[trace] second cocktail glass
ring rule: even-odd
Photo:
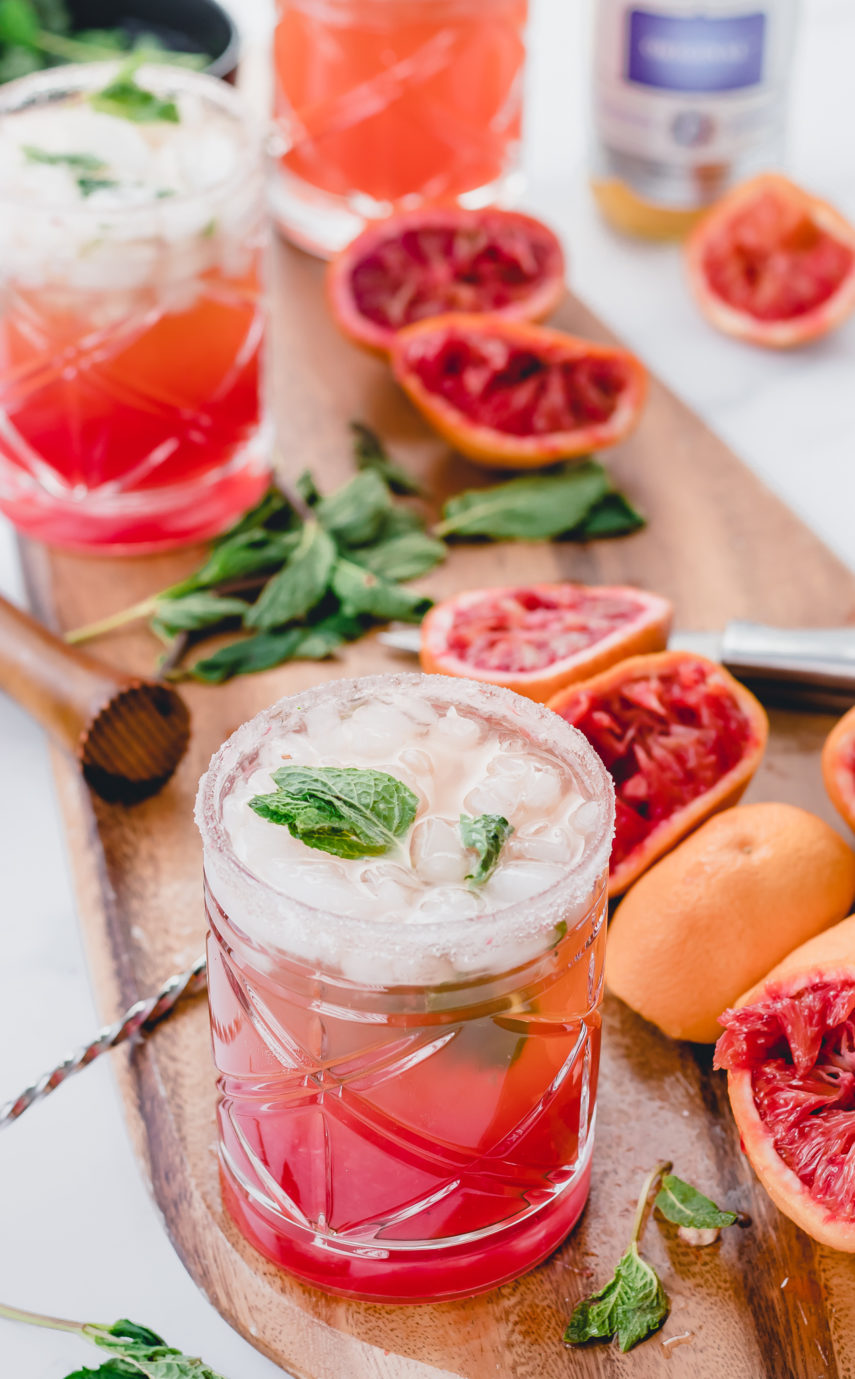
[[[312,250],[327,254],[347,244],[367,219],[428,203],[486,205],[508,196],[518,181],[527,0],[279,0],[274,52],[276,112],[283,143],[278,175],[273,184],[273,209],[286,232]]]
[[[9,84],[0,93],[0,507],[22,531],[51,543],[86,550],[153,550],[212,535],[261,494],[270,468],[270,440],[263,404],[262,359],[265,325],[261,273],[266,233],[261,141],[235,91],[213,78],[173,68],[147,67],[119,81],[119,97],[98,96],[118,75],[111,65],[56,68]],[[152,118],[125,117],[123,110],[149,93]]]
[[[587,1198],[596,1100],[608,864],[614,809],[610,777],[584,739],[549,710],[502,689],[444,677],[401,675],[335,682],[283,701],[239,729],[215,757],[200,787],[197,814],[204,841],[211,1020],[218,1073],[221,1174],[225,1205],[246,1237],[271,1260],[317,1286],[354,1297],[384,1301],[435,1300],[483,1291],[521,1274],[551,1252],[574,1225]],[[273,789],[270,773],[285,763],[382,769],[412,789],[420,801],[411,831],[388,857],[341,859],[316,851],[247,807],[255,792]],[[486,813],[491,807],[514,823],[494,874],[482,886],[466,883],[468,856],[458,835],[460,812]]]

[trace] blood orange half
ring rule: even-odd
[[[451,445],[472,459],[496,467],[537,467],[605,448],[621,440],[637,424],[645,398],[647,382],[644,366],[629,352],[537,326],[483,316],[452,313],[407,328],[396,336],[390,353],[395,376],[425,418]]]
[[[730,1100],[745,1152],[762,1184],[779,1209],[816,1240],[840,1251],[855,1252],[855,917],[850,917],[800,946],[720,1018],[725,1029],[716,1046],[715,1066],[727,1069]]]
[[[843,716],[831,731],[824,745],[821,760],[823,777],[828,794],[835,807],[851,828],[855,831],[855,706]]]
[[[586,586],[568,582],[471,590],[434,605],[422,624],[421,664],[425,672],[452,674],[502,685],[542,703],[562,687],[590,676],[629,656],[665,648],[673,610],[668,600],[630,587]]]
[[[855,228],[835,210],[780,175],[766,174],[739,186],[717,204],[693,231],[686,246],[690,283],[705,316],[723,331],[762,345],[784,348],[801,344],[829,332],[855,309]]]
[[[331,309],[341,329],[356,343],[375,351],[387,352],[398,329],[449,311],[494,312],[504,317],[527,321],[543,319],[554,308],[564,291],[565,262],[561,245],[554,233],[535,218],[502,209],[465,210],[457,207],[432,207],[397,214],[369,226],[347,246],[328,268],[327,285]]]
[[[710,815],[738,801],[763,757],[769,724],[764,710],[752,694],[717,663],[684,652],[665,652],[633,657],[588,680],[566,688],[550,699],[548,705],[584,734],[614,777],[616,796],[616,830],[610,865],[609,895],[620,895],[643,871]]]

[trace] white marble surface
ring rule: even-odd
[[[629,244],[606,231],[595,217],[584,185],[582,36],[578,0],[534,0],[528,137],[529,207],[550,218],[567,239],[574,287],[855,569],[855,321],[812,351],[783,357],[757,352],[718,336],[700,320],[685,291],[676,249]],[[231,1331],[196,1290],[169,1244],[129,1148],[107,1059],[0,1135],[0,1300],[81,1319],[109,1320],[129,1314],[216,1366],[229,1379],[269,1379],[281,1372]],[[93,1032],[96,1018],[78,932],[62,833],[42,737],[13,705],[0,699],[0,829],[3,889],[0,979],[0,1101]],[[808,0],[799,42],[790,157],[791,172],[855,217],[855,166],[851,154],[851,131],[855,124],[855,11],[850,0]],[[74,1338],[0,1324],[0,1373],[19,1379],[60,1379],[81,1363],[98,1364]],[[11,532],[0,525],[0,588],[13,597],[21,595]],[[266,0],[234,0],[237,13],[257,31],[264,20]]]

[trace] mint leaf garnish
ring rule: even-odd
[[[358,470],[373,470],[384,480],[393,493],[420,497],[424,492],[422,485],[408,472],[390,458],[382,442],[375,432],[362,422],[352,421],[349,426],[353,435],[354,455]]]
[[[738,1213],[720,1210],[711,1200],[690,1184],[671,1174],[667,1174],[663,1177],[660,1190],[656,1197],[654,1205],[668,1221],[683,1227],[703,1230],[724,1228],[735,1224],[739,1218]]]
[[[352,560],[339,558],[335,563],[332,573],[330,587],[340,601],[343,611],[350,615],[369,615],[379,620],[396,620],[419,623],[431,607],[432,600],[424,595],[382,577]]]
[[[157,1333],[124,1318],[109,1327],[100,1324],[72,1322],[0,1305],[0,1318],[71,1333],[110,1353],[109,1358],[96,1370],[84,1368],[74,1370],[66,1379],[119,1379],[134,1375],[149,1379],[224,1379],[199,1358],[190,1357],[171,1347]]]
[[[80,176],[76,179],[77,185],[82,195],[86,198],[96,191],[100,190],[113,188],[120,185],[115,179],[89,176]]]
[[[56,166],[65,166],[82,173],[96,173],[105,168],[106,164],[101,158],[93,154],[82,152],[53,153],[32,145],[22,145],[21,149],[27,161],[40,164]]]
[[[492,487],[465,491],[449,499],[443,509],[443,520],[435,529],[435,536],[485,537],[498,540],[548,540],[568,533],[578,528],[597,503],[612,490],[612,482],[599,462],[591,460],[568,465],[542,474],[519,477]]]
[[[180,123],[180,117],[177,105],[173,100],[163,99],[155,93],[140,86],[135,79],[135,70],[139,61],[135,58],[123,67],[112,82],[89,97],[89,101],[93,108],[99,112],[139,123],[165,122]]]
[[[622,493],[615,491],[608,494],[596,503],[573,533],[574,537],[584,540],[612,537],[631,533],[641,529],[646,525],[646,519],[629,501]]]
[[[392,849],[412,825],[418,806],[418,797],[401,781],[387,773],[368,769],[285,765],[272,773],[277,792],[252,798],[248,804],[261,817],[287,827],[292,835],[311,847],[344,858],[351,859],[382,855]]]
[[[611,1340],[615,1335],[623,1352],[627,1351],[661,1327],[669,1312],[668,1298],[655,1271],[639,1254],[638,1242],[645,1219],[648,1198],[653,1185],[672,1166],[668,1163],[658,1164],[645,1180],[638,1201],[629,1247],[618,1263],[613,1276],[603,1288],[581,1301],[573,1312],[563,1339],[570,1344],[581,1344],[593,1340]]]
[[[358,474],[346,484],[327,497],[321,498],[314,507],[317,518],[338,543],[348,546],[361,546],[375,540],[391,507],[392,501],[388,486],[374,470],[367,470]]]
[[[320,601],[329,584],[336,558],[336,548],[330,536],[317,521],[306,521],[298,543],[281,570],[269,580],[256,602],[247,612],[244,623],[249,627],[265,630],[272,630],[303,616]]]
[[[478,860],[476,868],[465,877],[468,880],[479,885],[488,879],[497,866],[501,849],[514,831],[512,826],[504,816],[492,814],[483,814],[475,817],[464,815],[460,815],[460,829],[463,842],[466,847],[477,852]]]

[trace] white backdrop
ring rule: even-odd
[[[584,180],[584,85],[581,0],[533,0],[527,139],[528,207],[549,219],[566,239],[574,288],[855,568],[855,322],[812,350],[783,357],[764,354],[718,336],[700,320],[684,288],[679,252],[675,248],[630,244],[604,229],[591,207]],[[107,1059],[0,1135],[0,1301],[75,1318],[109,1321],[126,1314],[154,1328],[190,1353],[200,1354],[228,1379],[271,1379],[282,1372],[238,1338],[203,1299],[179,1263],[146,1192],[126,1138]],[[0,966],[0,1102],[95,1031],[96,1019],[78,933],[63,841],[42,736],[12,704],[0,699],[0,866],[2,870],[2,962]],[[855,219],[855,175],[851,132],[855,125],[855,8],[850,0],[806,0],[792,108],[789,170]],[[99,1363],[75,1338],[0,1324],[0,1374],[11,1379],[61,1379],[78,1365]],[[21,597],[12,533],[0,518],[0,590]],[[266,0],[234,0],[233,9],[252,35],[264,35]]]

